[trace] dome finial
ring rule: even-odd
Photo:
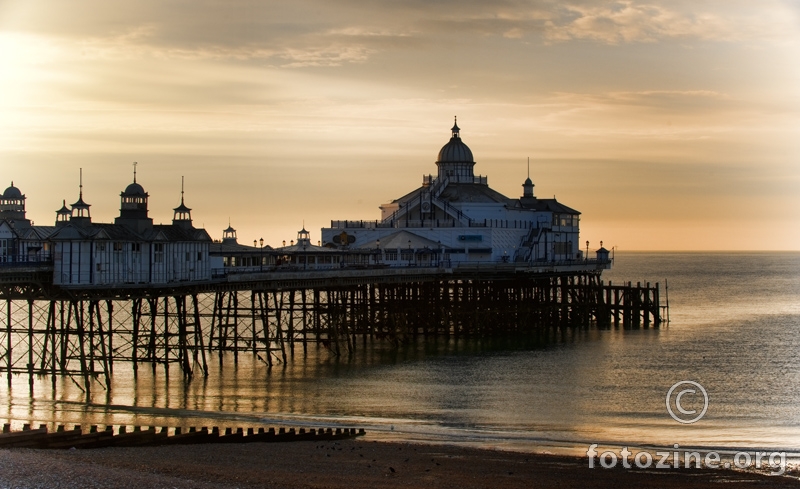
[[[133,162],[133,183],[136,183],[137,166],[138,164],[137,162]]]
[[[454,125],[452,129],[451,128],[453,138],[459,138],[459,133],[460,129],[457,125],[457,116],[454,116]]]
[[[184,176],[182,176],[181,196],[181,205],[185,204],[184,203]]]

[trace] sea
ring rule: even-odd
[[[645,329],[580,327],[554,332],[546,341],[514,338],[492,339],[436,339],[397,346],[379,341],[361,342],[352,356],[335,356],[322,346],[296,347],[287,363],[269,368],[257,358],[241,353],[235,365],[231,356],[209,355],[209,376],[186,380],[178,369],[141,368],[135,378],[129,365],[116,363],[110,390],[98,381],[87,400],[79,378],[34,378],[32,396],[27,375],[14,376],[10,385],[0,381],[0,417],[19,429],[24,422],[55,424],[223,427],[364,427],[367,439],[455,445],[539,453],[584,454],[591,443],[603,447],[689,447],[728,451],[765,449],[797,455],[800,451],[800,252],[617,252],[612,269],[603,273],[604,282],[659,282],[663,306],[669,301],[669,323]],[[686,412],[704,415],[692,423],[678,422],[669,412],[676,413],[675,394],[685,390],[679,406]]]

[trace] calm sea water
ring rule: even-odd
[[[668,280],[671,324],[655,330],[578,330],[555,337],[546,344],[508,341],[439,341],[394,348],[377,342],[360,349],[352,359],[332,357],[325,349],[297,350],[290,364],[270,370],[247,355],[240,356],[238,367],[226,356],[223,369],[212,356],[210,377],[185,383],[179,371],[141,369],[137,380],[126,365],[117,364],[111,392],[96,386],[89,402],[71,378],[37,379],[31,397],[26,376],[15,377],[11,388],[0,383],[0,419],[54,423],[113,424],[173,426],[357,426],[367,428],[369,438],[412,440],[533,451],[582,452],[590,442],[610,445],[754,448],[800,451],[800,253],[618,253],[614,269],[604,274],[605,281],[661,282]],[[702,384],[709,394],[708,414],[694,425],[675,423],[666,411],[665,397],[670,386],[684,379]]]

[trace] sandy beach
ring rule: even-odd
[[[763,487],[792,488],[800,487],[797,477],[778,477],[725,470],[659,470],[589,469],[585,458],[539,455],[444,446],[347,440],[338,442],[315,442],[194,445],[84,450],[52,450],[12,449],[0,450],[0,488],[349,488],[354,489],[380,487],[458,488],[605,488],[627,487],[696,488],[729,483],[739,488]]]

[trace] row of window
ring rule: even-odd
[[[553,214],[552,226],[570,226],[575,227],[579,226],[579,216],[570,214]]]
[[[164,253],[165,247],[164,243],[153,243],[153,258],[154,263],[164,263]],[[121,242],[112,242],[112,248],[116,254],[116,261],[120,262],[122,257],[121,254],[125,248],[125,243]],[[130,243],[130,251],[134,253],[142,253],[141,243]],[[100,242],[96,244],[96,250],[103,253],[106,249],[106,243]],[[196,254],[196,261],[203,261],[203,253],[199,250]],[[192,253],[187,251],[185,254],[185,261],[187,262],[191,261]]]

